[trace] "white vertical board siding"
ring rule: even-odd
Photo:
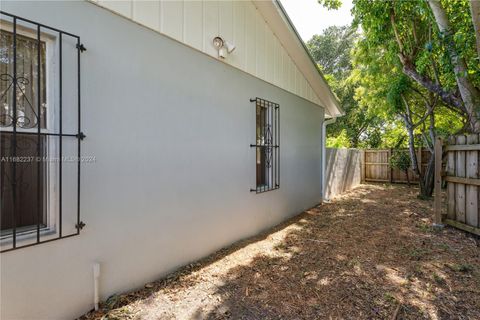
[[[203,50],[203,3],[199,1],[185,1],[184,6],[184,15],[185,19],[184,24],[184,42],[190,46],[194,48],[199,50]]]
[[[255,34],[256,38],[256,69],[257,71],[256,76],[262,79],[266,79],[265,74],[265,67],[267,56],[266,58],[265,41],[265,34],[266,24],[262,17],[258,11],[256,11],[255,24],[256,22],[256,30]]]
[[[219,35],[219,1],[203,1],[204,11],[204,20],[203,24],[204,30],[203,29],[204,36],[202,40],[203,42],[203,52],[204,52],[217,58],[217,52],[213,46],[212,42],[213,38]]]
[[[110,10],[186,44],[191,47],[217,58],[217,52],[212,44],[213,37],[219,36],[236,45],[235,51],[229,55],[223,61],[257,77],[313,102],[319,104],[319,100],[308,82],[299,70],[277,37],[268,25],[263,17],[251,1],[173,0],[112,0],[108,1],[98,0],[89,0]]]
[[[290,92],[294,92],[295,84],[295,65],[292,60],[290,60],[289,69],[289,82],[288,87]]]
[[[117,1],[113,0],[107,1],[99,0],[97,1],[92,1],[97,3],[99,3],[98,4],[107,8],[113,11],[130,18],[133,19],[132,15],[132,11],[133,1],[127,0],[129,1]]]
[[[287,91],[288,89],[289,77],[288,69],[288,65],[290,61],[290,57],[285,50],[282,50],[282,68],[281,73],[282,77],[281,82],[283,86]]]
[[[230,42],[233,42],[233,29],[234,25],[233,18],[233,1],[218,1],[219,9],[219,26],[220,34],[222,37]]]
[[[273,83],[280,86],[281,85],[280,80],[280,72],[281,60],[280,43],[277,37],[274,37],[273,46],[273,55],[272,57],[274,62],[274,66],[273,70],[274,74]]]
[[[160,19],[163,20],[163,32],[173,38],[179,41],[184,42],[183,37],[183,27],[186,20],[183,13],[185,1],[163,1],[162,8],[164,9],[161,13]]]
[[[270,83],[273,83],[274,63],[273,58],[272,60],[273,54],[273,47],[274,35],[268,26],[267,25],[265,32],[265,55],[267,58],[265,62],[265,80]]]
[[[133,19],[138,22],[152,29],[159,30],[160,24],[160,3],[156,1],[143,1],[133,1],[132,11]]]
[[[246,35],[245,31],[246,21],[246,16],[245,1],[234,1],[233,4],[233,22],[232,20],[233,28],[233,42],[236,46],[235,53],[229,56],[229,62],[236,67],[240,69],[245,70],[246,66]]]
[[[244,71],[257,76],[256,67],[256,33],[255,12],[256,10],[253,4],[249,2],[245,2],[245,26],[246,54],[246,67]]]

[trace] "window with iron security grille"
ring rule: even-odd
[[[256,126],[256,143],[249,146],[255,149],[256,179],[256,186],[250,190],[253,192],[260,193],[280,188],[280,111],[279,104],[259,98],[249,100],[255,103]]]
[[[85,224],[80,220],[80,170],[81,140],[86,136],[81,132],[80,113],[80,55],[85,49],[78,36],[4,12],[0,11],[0,194],[0,239],[1,253],[73,236],[78,235]]]

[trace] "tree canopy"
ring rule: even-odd
[[[422,195],[429,196],[433,190],[433,147],[436,137],[465,132],[480,132],[480,33],[480,8],[476,0],[398,0],[386,1],[354,0],[352,12],[355,20],[351,26],[327,28],[321,35],[316,35],[307,43],[314,58],[326,74],[326,78],[346,111],[346,115],[328,128],[328,145],[338,147],[387,147],[391,148],[408,147],[413,170],[419,175]],[[426,172],[420,172],[415,150],[419,146],[427,147],[432,153]],[[320,0],[321,4],[332,10],[342,5],[337,1]]]
[[[355,22],[350,26],[328,28],[322,34],[313,36],[307,44],[314,58],[322,70],[346,112],[346,116],[337,120],[336,124],[328,126],[329,145],[339,147],[395,147],[408,145],[409,125],[412,130],[415,145],[432,143],[428,128],[433,125],[433,134],[446,135],[466,131],[478,132],[480,128],[480,50],[476,44],[479,40],[478,26],[472,13],[476,4],[467,0],[404,0],[384,1],[354,0],[353,14]],[[342,5],[337,1],[318,1],[323,5],[334,9]]]
[[[328,126],[328,145],[336,147],[353,147],[368,146],[375,147],[378,143],[379,131],[377,128],[380,123],[380,119],[374,114],[369,112],[368,108],[362,108],[355,98],[355,92],[358,86],[356,82],[351,81],[351,77],[353,68],[352,59],[352,51],[359,36],[354,26],[333,26],[328,28],[320,35],[315,35],[307,42],[307,46],[316,62],[324,73],[326,78],[340,102],[347,115],[338,119],[336,123]]]

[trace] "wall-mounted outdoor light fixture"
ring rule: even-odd
[[[235,50],[236,46],[234,44],[230,43],[219,36],[218,36],[213,39],[213,46],[217,49],[219,58],[225,59],[227,55],[231,53]]]

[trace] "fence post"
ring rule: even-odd
[[[391,147],[388,151],[387,161],[388,169],[388,179],[390,183],[393,183],[393,169],[390,165],[390,161],[393,153],[393,149]]]
[[[441,174],[442,166],[442,139],[438,136],[435,141],[435,147],[434,151],[435,157],[435,177],[434,182],[435,180],[434,191],[434,226],[443,227],[442,222],[442,178]]]
[[[361,175],[361,183],[365,183],[365,171],[366,167],[365,162],[365,150],[363,149],[361,150],[360,151],[360,157]]]

